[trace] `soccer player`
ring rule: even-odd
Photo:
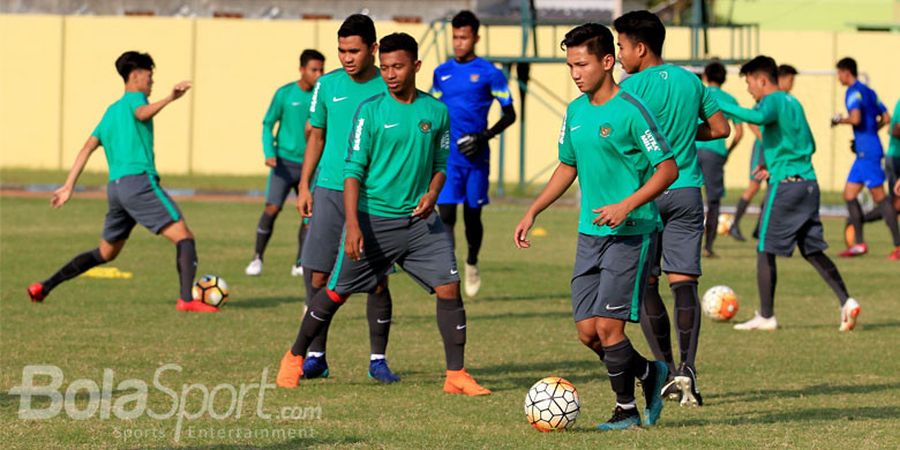
[[[375,25],[370,17],[360,14],[355,14],[346,18],[337,32],[339,57],[342,68],[323,75],[316,84],[310,106],[309,122],[311,129],[304,157],[297,203],[299,213],[310,221],[301,257],[307,291],[306,302],[308,307],[312,298],[325,286],[338,254],[341,240],[341,230],[344,222],[343,177],[348,138],[356,109],[362,101],[385,90],[385,84],[375,64],[377,46]],[[369,376],[383,383],[399,382],[399,377],[392,373],[385,358],[392,313],[392,302],[386,276],[368,292],[367,311],[371,346]],[[305,351],[310,351],[305,360],[304,374],[307,378],[328,377],[329,371],[325,355],[328,329],[326,325]],[[312,191],[314,174],[316,178],[314,197]]]
[[[822,252],[827,248],[819,215],[820,191],[811,161],[816,146],[802,106],[795,97],[779,89],[777,82],[777,65],[771,57],[760,55],[743,65],[740,73],[745,77],[749,92],[758,102],[758,108],[751,110],[728,104],[721,105],[723,110],[743,121],[760,126],[763,132],[765,163],[756,169],[758,179],[769,179],[769,189],[761,220],[757,259],[757,279],[760,301],[760,309],[751,320],[733,326],[738,330],[776,330],[777,322],[774,313],[774,296],[776,284],[776,256],[791,256],[795,246],[837,295],[841,306],[840,331],[850,331],[855,327],[860,310],[860,304],[850,297],[840,274],[833,262]]]
[[[277,90],[263,119],[263,150],[266,166],[270,168],[266,189],[266,204],[257,227],[256,245],[254,258],[245,270],[246,275],[257,276],[262,272],[264,252],[272,233],[275,221],[285,201],[291,190],[298,191],[306,140],[309,135],[306,130],[313,88],[324,69],[325,57],[317,50],[307,49],[300,54],[300,79],[286,84]],[[301,219],[298,235],[298,249],[296,261],[291,270],[292,276],[302,276],[302,267],[300,261],[303,241],[308,227]],[[277,134],[272,135],[276,122],[278,126]]]
[[[491,392],[477,384],[463,366],[467,324],[459,286],[459,278],[452,244],[438,216],[433,214],[438,194],[446,178],[445,171],[449,147],[449,120],[446,106],[431,96],[416,89],[415,77],[421,65],[416,41],[405,33],[396,33],[381,38],[379,55],[381,73],[389,90],[370,97],[360,105],[354,117],[344,174],[345,234],[336,263],[326,289],[317,292],[304,318],[295,344],[283,357],[276,383],[282,387],[295,387],[303,371],[303,352],[322,327],[326,326],[351,293],[370,292],[397,263],[427,290],[437,295],[436,310],[438,327],[444,342],[447,369],[444,391],[455,394],[485,395]]]
[[[897,192],[897,188],[900,187],[900,100],[898,100],[894,108],[889,130],[890,132],[890,140],[888,152],[885,159],[885,166],[889,181],[889,189],[893,189],[893,205],[896,211],[900,212],[900,193]],[[897,260],[900,259],[900,254],[891,259]]]
[[[62,207],[70,199],[78,179],[93,152],[100,146],[104,147],[109,170],[109,183],[107,188],[108,208],[99,247],[76,256],[45,281],[31,284],[27,290],[32,302],[41,302],[56,286],[85,272],[91,268],[114,260],[124,247],[135,225],[139,223],[155,234],[160,234],[176,245],[176,261],[180,284],[180,296],[176,304],[177,310],[187,312],[216,312],[219,308],[192,300],[191,292],[196,272],[197,258],[194,238],[176,204],[160,186],[158,173],[155,166],[153,118],[167,105],[180,98],[191,88],[189,80],[178,83],[166,97],[153,103],[148,101],[153,85],[154,62],[149,54],[129,50],[115,60],[116,70],[123,79],[125,91],[121,98],[107,108],[100,122],[82,147],[63,186],[54,192],[51,203],[54,208]]]
[[[857,79],[857,62],[851,58],[844,58],[837,62],[837,75],[841,84],[848,87],[845,97],[845,101],[849,116],[845,117],[838,115],[832,120],[832,126],[847,124],[853,125],[854,138],[851,149],[856,155],[856,159],[848,175],[843,194],[848,207],[850,222],[854,229],[855,243],[839,255],[843,257],[859,256],[868,252],[868,245],[864,242],[863,229],[863,212],[857,197],[864,187],[869,189],[874,201],[879,204],[882,216],[891,234],[895,248],[888,256],[893,260],[900,259],[900,232],[898,228],[897,215],[890,198],[884,191],[885,175],[881,162],[884,153],[878,134],[879,129],[890,122],[890,115],[885,106],[878,98],[874,91]]]
[[[475,47],[480,38],[478,34],[480,22],[471,11],[463,10],[452,19],[452,40],[455,58],[437,67],[434,72],[432,94],[447,105],[451,120],[451,148],[447,166],[447,181],[438,199],[439,212],[455,245],[454,227],[457,217],[457,204],[463,204],[463,216],[468,250],[465,267],[465,289],[467,296],[474,297],[481,288],[481,278],[477,264],[484,233],[481,215],[483,207],[488,204],[490,150],[487,142],[515,122],[516,116],[506,78],[503,73],[487,61],[476,56]],[[502,106],[502,115],[496,124],[488,129],[487,116],[494,99]]]
[[[701,274],[701,243],[704,230],[704,208],[700,189],[703,184],[703,177],[699,166],[695,141],[725,138],[730,132],[730,128],[715,99],[694,74],[680,67],[664,63],[662,53],[666,30],[659,18],[647,10],[630,12],[616,19],[614,25],[618,35],[619,57],[624,70],[631,75],[621,83],[622,89],[644,100],[660,126],[661,133],[670,145],[679,173],[677,180],[655,200],[664,225],[655,256],[641,315],[642,327],[656,359],[666,361],[674,378],[667,388],[669,395],[681,390],[682,405],[702,405],[702,400],[697,387],[695,365],[700,326],[700,304],[698,294],[698,279]],[[669,315],[659,293],[659,275],[666,273],[675,300],[674,311],[682,364],[675,371],[671,348]]]
[[[705,224],[705,232],[706,238],[704,256],[711,257],[715,256],[713,245],[717,235],[718,221],[721,199],[725,195],[724,178],[724,166],[730,154],[742,139],[743,131],[740,121],[729,117],[732,123],[733,134],[732,141],[727,144],[725,139],[718,139],[710,141],[696,141],[698,159],[703,176],[706,192],[707,213]],[[726,102],[737,104],[736,98],[721,89],[726,79],[726,69],[720,62],[712,62],[704,68],[703,78],[707,85],[707,89],[719,103]]]
[[[612,33],[603,24],[587,23],[568,32],[562,42],[571,76],[582,95],[568,105],[559,138],[559,163],[550,180],[515,229],[514,242],[519,249],[531,248],[527,235],[538,215],[564,194],[577,178],[582,192],[574,273],[571,283],[573,312],[580,341],[604,360],[617,404],[611,418],[597,427],[601,430],[619,430],[641,425],[641,418],[635,404],[635,378],[641,379],[646,403],[644,425],[656,424],[663,406],[660,391],[667,378],[668,366],[660,361],[650,362],[636,351],[625,334],[626,322],[637,322],[661,222],[657,208],[653,202],[679,175],[673,155],[652,114],[642,101],[617,85],[612,74],[616,62]]]

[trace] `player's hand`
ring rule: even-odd
[[[852,153],[856,154],[857,152],[855,139],[851,139],[850,142],[850,148]]]
[[[527,238],[528,233],[532,227],[534,222],[534,217],[527,215],[521,219],[521,220],[515,229],[514,236],[514,242],[517,248],[524,249],[530,248],[530,242]]]
[[[757,182],[762,182],[768,179],[770,175],[765,165],[759,165],[751,172]]]
[[[63,186],[58,189],[54,191],[53,195],[50,202],[53,208],[60,208],[71,198],[72,190],[69,186]]]
[[[275,157],[270,157],[265,159],[265,164],[266,166],[271,168],[275,168],[277,164],[277,158]]]
[[[172,99],[175,100],[183,96],[192,86],[191,82],[186,80],[177,84],[173,87],[172,94]]]
[[[437,194],[432,192],[428,192],[422,196],[412,214],[413,217],[427,218],[434,210],[437,198]]]
[[[299,213],[302,217],[312,217],[313,205],[313,197],[311,191],[307,188],[303,188],[301,187],[297,196],[297,209]]]
[[[464,135],[457,140],[457,149],[462,155],[471,158],[481,149],[483,144],[488,141],[487,135],[483,132],[479,133],[470,133]]]
[[[836,114],[832,116],[831,121],[831,127],[834,127],[840,124],[841,124],[842,119],[843,119],[840,114]]]
[[[900,180],[898,180],[893,188],[894,193],[895,195],[900,196]]]
[[[362,234],[359,225],[346,225],[345,246],[344,252],[352,261],[359,261],[364,251],[364,243]]]
[[[621,202],[594,209],[591,212],[598,213],[597,217],[593,221],[594,224],[600,226],[606,225],[612,228],[615,228],[623,223],[631,211],[629,207]]]

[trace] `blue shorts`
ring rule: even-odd
[[[489,187],[489,167],[477,167],[455,166],[447,165],[447,180],[437,200],[437,204],[457,204],[464,203],[472,208],[479,208],[489,203],[488,193]]]
[[[864,184],[868,188],[872,188],[884,185],[885,179],[885,174],[882,168],[880,160],[864,159],[859,158],[855,161],[852,166],[847,178],[848,183]]]

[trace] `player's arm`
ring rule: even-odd
[[[889,124],[891,120],[891,115],[889,111],[885,108],[883,104],[879,106],[883,109],[878,117],[878,122],[877,127],[879,130],[884,126]]]
[[[895,138],[900,139],[900,121],[898,121],[894,126],[892,130],[891,131],[891,135]]]
[[[281,97],[281,89],[273,97],[269,107],[264,117],[262,135],[263,149],[265,161],[265,165],[269,167],[275,167],[277,162],[276,160],[275,141],[275,134],[274,130],[276,123],[280,122],[283,111],[281,106],[282,104]]]
[[[731,104],[722,104],[721,107],[723,112],[732,116],[741,121],[756,125],[765,125],[773,122],[777,120],[777,111],[771,106],[769,102],[761,101],[756,109],[750,109]]]
[[[311,190],[311,184],[312,178],[315,173],[323,153],[325,141],[325,126],[327,119],[326,94],[322,90],[321,79],[316,84],[313,92],[308,122],[307,142],[304,153],[304,158],[298,190],[297,201],[297,208],[302,217],[312,217],[313,200]]]
[[[702,92],[701,105],[699,113],[704,122],[698,127],[695,139],[702,141],[714,140],[728,137],[731,132],[728,120],[722,112],[718,101],[709,89],[703,88]]]
[[[501,116],[495,124],[482,132],[463,135],[457,143],[459,152],[466,156],[470,156],[477,152],[488,141],[501,133],[515,122],[517,117],[515,110],[512,104],[512,100],[507,81],[502,72],[498,70],[494,70],[491,76],[491,94],[498,101],[501,106]]]
[[[741,141],[744,133],[743,129],[743,125],[739,122],[733,120],[733,126],[732,128],[734,131],[731,143],[729,145],[727,150],[728,156],[736,148]]]
[[[54,208],[58,208],[64,205],[70,198],[79,177],[93,152],[99,147],[100,141],[96,136],[92,135],[87,140],[79,152],[63,186],[54,191],[50,204]]]
[[[854,126],[858,126],[862,120],[862,97],[861,93],[855,90],[848,90],[845,98],[845,102],[848,113],[848,117],[843,117],[839,114],[835,114],[831,122],[832,127],[843,124],[848,124]]]
[[[361,105],[356,114],[353,126],[350,131],[351,137],[344,172],[344,191],[343,195],[345,212],[345,253],[351,260],[356,261],[360,259],[364,249],[364,242],[358,219],[358,204],[361,181],[365,175],[368,167],[372,145],[371,138],[368,133],[368,127],[363,126],[366,120]]]
[[[147,121],[151,119],[170,103],[180,98],[190,89],[192,85],[190,81],[182,81],[174,86],[171,93],[161,100],[141,106],[135,109],[134,114],[139,121]]]

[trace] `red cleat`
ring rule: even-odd
[[[860,244],[855,244],[851,246],[844,251],[839,254],[840,257],[850,257],[861,256],[868,253],[868,247],[866,243],[858,243]]]
[[[888,255],[888,259],[892,261],[896,261],[900,260],[900,247],[896,248]]]
[[[46,298],[47,294],[45,293],[43,284],[39,282],[35,282],[28,287],[27,291],[30,298],[33,303],[40,303]]]
[[[182,299],[178,299],[176,306],[176,310],[183,312],[218,312],[220,308],[206,304],[198,300],[189,301],[185,301]]]

